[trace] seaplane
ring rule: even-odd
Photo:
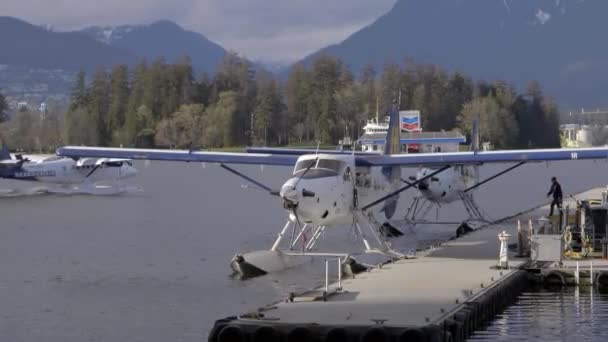
[[[307,256],[342,257],[345,253],[318,252],[317,243],[325,230],[351,227],[355,232],[364,252],[380,254],[389,258],[408,257],[394,250],[380,221],[389,220],[395,215],[400,194],[448,171],[462,167],[496,163],[525,163],[567,160],[608,159],[608,148],[546,149],[456,152],[444,153],[400,154],[398,111],[395,107],[391,110],[384,154],[348,153],[312,153],[300,155],[268,153],[239,153],[180,150],[64,146],[56,150],[58,156],[73,158],[121,158],[166,161],[214,163],[279,199],[287,214],[287,219],[270,249],[235,255],[230,266],[245,278],[283,270],[293,265],[288,261],[294,257]],[[292,167],[292,174],[279,189],[274,189],[235,169],[232,164],[266,165]],[[427,168],[428,172],[405,184],[402,179],[402,168]],[[352,259],[345,256],[343,263],[353,265]]]
[[[92,193],[115,193],[124,188],[121,181],[138,175],[138,171],[133,165],[131,159],[95,158],[70,158],[55,156],[31,159],[20,154],[11,155],[5,144],[0,152],[0,178],[24,181],[31,181],[57,185],[64,190]],[[99,185],[107,181],[110,185]]]
[[[404,216],[404,222],[411,227],[417,224],[462,224],[477,223],[486,224],[491,222],[484,214],[474,199],[473,192],[486,183],[525,164],[521,162],[481,181],[479,174],[479,165],[456,165],[430,178],[426,177],[435,171],[437,167],[420,167],[415,174],[406,178],[401,178],[401,182],[409,185],[413,182],[417,183],[411,187],[419,192],[414,196]],[[469,218],[457,222],[447,221],[429,220],[428,216],[432,209],[436,209],[437,217],[440,208],[444,205],[462,201]],[[341,149],[333,150],[315,150],[303,148],[290,149],[286,148],[260,147],[247,147],[246,152],[251,153],[268,153],[280,155],[301,155],[314,153],[337,154],[348,154],[353,152]],[[478,119],[473,122],[470,150],[476,153],[480,150],[479,138]],[[372,155],[381,153],[373,151],[354,152],[358,155]],[[400,232],[393,227],[385,224],[393,234],[400,236]]]

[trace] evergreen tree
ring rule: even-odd
[[[7,121],[9,119],[7,111],[8,109],[8,103],[7,103],[5,98],[1,92],[0,94],[0,123]]]
[[[254,144],[260,144],[267,146],[270,140],[275,144],[279,139],[280,131],[279,131],[282,108],[281,98],[278,88],[277,81],[269,78],[259,80],[258,90],[256,98],[256,103],[253,114],[254,120]]]
[[[148,68],[145,59],[135,67],[131,82],[131,90],[128,102],[124,127],[124,131],[126,136],[126,142],[130,145],[134,143],[137,132],[137,113],[139,108],[143,103]]]
[[[202,104],[205,106],[209,105],[212,88],[212,83],[206,73],[202,73],[199,78],[195,81],[193,85],[192,95],[191,102],[196,103]]]
[[[71,93],[71,102],[70,109],[73,110],[80,106],[84,106],[87,101],[86,96],[87,98],[86,86],[85,79],[86,75],[84,71],[80,70],[77,74]]]
[[[311,100],[311,109],[315,116],[314,121],[314,128],[315,140],[325,143],[337,143],[339,134],[336,133],[337,123],[337,105],[336,96],[341,84],[341,77],[343,73],[341,61],[331,56],[321,56],[313,63],[311,85],[312,83]]]
[[[367,65],[363,70],[360,79],[360,83],[364,90],[364,112],[367,113],[368,118],[373,118],[376,114],[377,105],[379,106],[376,89],[376,71],[372,65]]]
[[[145,73],[143,84],[143,95],[142,104],[146,106],[150,111],[152,116],[156,121],[162,118],[163,102],[168,100],[163,97],[166,95],[165,75],[167,68],[164,58],[160,58],[155,61]],[[167,115],[171,112],[163,114]]]
[[[304,139],[310,142],[312,129],[312,121],[309,114],[309,101],[311,93],[310,76],[305,67],[301,62],[293,66],[288,77],[286,88],[286,93],[287,109],[288,113],[287,118],[287,126],[289,127],[290,141],[301,143]]]
[[[402,74],[398,65],[394,63],[386,63],[381,77],[380,88],[380,99],[379,103],[380,113],[388,113],[392,104],[397,104],[401,89]]]
[[[125,124],[126,115],[129,98],[129,83],[127,66],[123,65],[119,65],[112,70],[110,77],[110,99],[108,119],[108,131],[111,135],[112,140],[115,145],[125,141],[121,141],[121,132]]]
[[[251,67],[250,63],[233,52],[229,52],[225,56],[219,66],[215,76],[211,102],[220,102],[219,96],[225,92],[234,92],[237,96],[237,107],[235,117],[231,118],[230,140],[235,144],[246,144],[250,143],[250,130],[251,122],[250,118],[254,109],[256,93],[255,73]]]
[[[88,95],[88,101],[87,106],[89,110],[90,118],[91,122],[95,122],[98,130],[96,145],[102,146],[106,146],[110,143],[111,137],[111,133],[108,128],[108,120],[110,85],[108,75],[103,67],[100,67],[94,75]]]

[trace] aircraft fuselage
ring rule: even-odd
[[[299,158],[291,178],[286,181],[281,188],[280,195],[284,201],[284,206],[288,211],[297,215],[297,219],[305,223],[327,226],[341,224],[352,224],[355,210],[364,206],[398,189],[400,183],[395,181],[380,167],[366,167],[356,166],[354,155],[320,155],[304,155]],[[388,200],[379,206],[388,218],[394,214],[394,208],[390,209],[398,202],[396,197]]]
[[[91,158],[86,158],[78,161],[68,158],[50,158],[52,159],[33,162],[25,161],[19,167],[17,163],[11,170],[5,168],[2,177],[19,180],[36,181],[48,183],[65,184],[80,184],[86,182],[94,183],[101,181],[126,179],[137,175],[137,170],[128,162],[106,163],[98,166],[93,172],[97,159]]]

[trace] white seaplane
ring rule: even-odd
[[[418,183],[411,188],[418,189],[418,195],[414,197],[404,217],[405,223],[413,226],[419,223],[430,224],[454,224],[475,222],[480,223],[487,223],[491,222],[484,215],[474,199],[473,192],[481,186],[494,179],[526,163],[520,162],[481,181],[479,177],[479,165],[456,165],[430,178],[425,177],[435,171],[437,167],[420,167],[415,175],[401,180],[404,184]],[[436,209],[437,216],[439,210],[443,205],[461,201],[468,215],[468,219],[458,222],[430,220],[427,218],[432,209]],[[281,155],[302,155],[314,153],[337,154],[349,154],[349,151],[337,150],[316,150],[301,148],[296,149],[263,147],[249,147],[245,150],[249,153],[267,153]],[[470,151],[479,152],[479,139],[478,120],[474,120]],[[357,155],[378,155],[378,152],[356,152]]]
[[[343,154],[316,153],[300,155],[265,153],[240,153],[202,152],[187,150],[169,150],[67,146],[57,149],[57,155],[72,158],[121,158],[168,161],[218,163],[221,167],[281,198],[283,207],[288,211],[288,219],[271,248],[267,250],[237,255],[230,265],[238,272],[248,277],[281,270],[291,265],[285,260],[295,256],[339,256],[344,254],[316,252],[314,248],[324,229],[347,225],[355,228],[365,252],[378,253],[390,257],[404,256],[393,249],[376,217],[379,213],[389,220],[394,216],[400,194],[405,190],[416,187],[452,169],[489,163],[521,163],[566,160],[608,159],[608,148],[550,149],[459,152],[455,153],[399,154],[399,137],[398,112],[394,109],[391,113],[385,151],[383,155],[360,153]],[[294,167],[292,175],[277,192],[226,164],[246,164],[288,166]],[[428,168],[427,172],[404,185],[401,175],[401,167]],[[291,226],[291,239],[288,234]]]
[[[139,172],[132,164],[131,159],[91,158],[81,158],[75,159],[57,156],[53,156],[31,160],[19,154],[11,156],[5,145],[0,152],[0,178],[24,181],[31,181],[59,185],[61,189],[95,194],[100,193],[115,193],[124,188],[121,183],[122,180],[133,177]],[[111,185],[100,186],[99,182],[109,182]]]

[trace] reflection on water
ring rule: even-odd
[[[551,291],[539,288],[535,288],[523,293],[515,304],[508,308],[484,329],[473,334],[469,341],[520,341],[524,340],[537,341],[608,341],[608,330],[606,326],[608,322],[608,292],[601,293],[590,287],[570,287]]]

